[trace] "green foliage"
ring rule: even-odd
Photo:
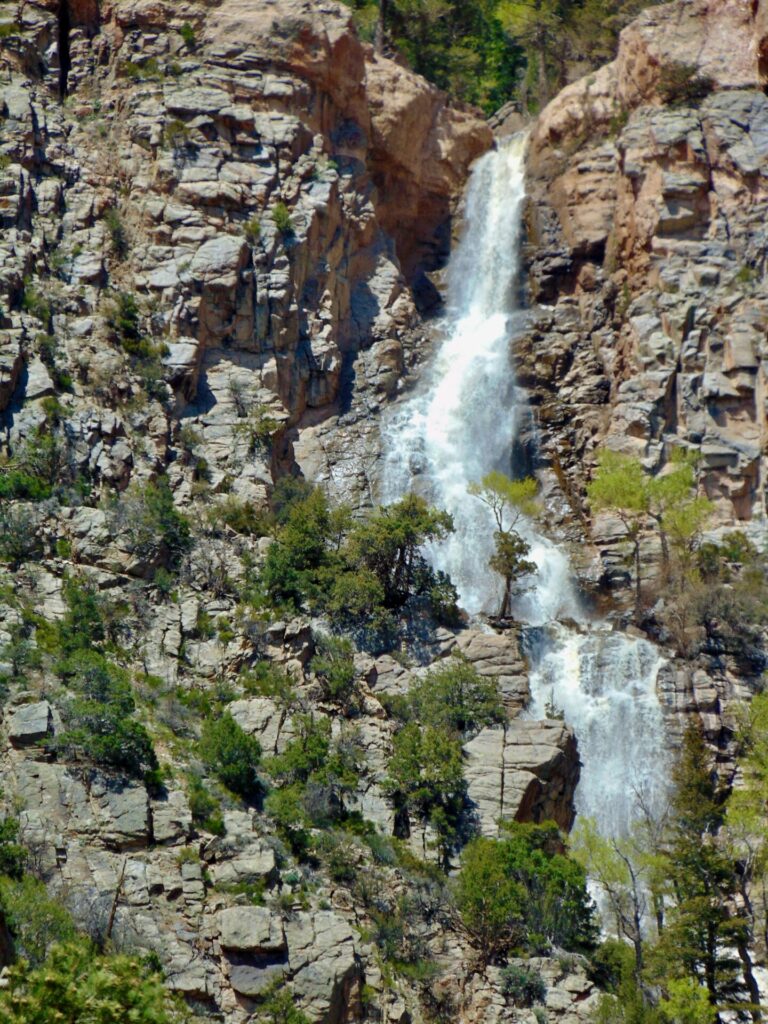
[[[0,467],[0,498],[33,501],[42,501],[51,497],[57,487],[64,483],[69,473],[66,450],[49,423],[36,429],[26,440],[19,444],[10,460]]]
[[[391,708],[405,724],[396,734],[386,787],[393,797],[398,815],[404,821],[413,815],[435,828],[442,863],[447,869],[451,856],[464,840],[467,824],[465,820],[466,786],[463,775],[462,742],[486,725],[505,720],[495,680],[484,679],[465,658],[454,656],[432,669],[412,686],[407,697]]]
[[[220,802],[204,784],[200,776],[195,773],[189,776],[188,795],[189,805],[194,824],[215,835],[223,835],[225,830],[221,810]]]
[[[52,748],[65,756],[119,771],[127,775],[140,777],[157,769],[158,764],[151,740],[145,728],[132,717],[135,707],[128,673],[112,664],[95,651],[80,651],[67,660],[65,670],[69,686],[76,694],[61,707],[65,730],[52,741]]]
[[[29,874],[22,877],[0,877],[0,908],[13,937],[15,954],[36,968],[45,960],[51,947],[55,944],[73,939],[76,933],[72,917],[62,904],[49,896],[44,884]]]
[[[285,237],[292,237],[294,230],[291,215],[287,206],[281,200],[274,205],[271,211],[271,217],[279,232]]]
[[[718,778],[716,761],[697,723],[688,725],[672,772],[674,787],[668,811],[656,818],[645,807],[643,820],[633,835],[619,839],[600,838],[591,823],[581,823],[575,852],[608,898],[619,935],[631,940],[634,950],[623,941],[607,941],[593,955],[594,977],[615,995],[602,999],[595,1018],[596,1024],[713,1024],[720,1014],[749,1013],[753,1016],[760,998],[750,956],[758,923],[766,929],[765,875],[766,871],[765,816],[768,770],[768,699],[759,694],[744,714],[738,735],[744,784],[730,793]],[[648,897],[656,934],[652,936],[649,918],[642,922]]]
[[[609,509],[618,510],[624,515],[643,513],[647,506],[647,499],[643,467],[639,460],[608,449],[603,449],[599,454],[597,471],[588,487],[588,494],[591,505],[596,510]]]
[[[205,609],[198,609],[195,625],[194,634],[197,639],[204,640],[210,640],[215,636],[216,632],[213,620],[210,614]]]
[[[255,246],[259,242],[261,235],[261,226],[260,219],[254,216],[246,222],[243,231],[246,240],[251,246]]]
[[[239,680],[247,693],[270,697],[281,707],[290,709],[296,702],[296,696],[293,679],[286,671],[273,663],[268,661],[260,661],[248,671],[241,674]]]
[[[270,513],[258,508],[251,502],[243,502],[229,494],[222,502],[210,510],[209,517],[212,525],[221,522],[230,529],[244,537],[268,537],[273,527],[273,521]]]
[[[615,54],[619,31],[643,8],[642,0],[582,0],[576,5],[557,0],[344,0],[353,10],[359,33],[378,48],[396,47],[416,70],[458,98],[479,105],[489,114],[511,99],[516,99],[523,110],[538,111],[559,88],[585,72],[610,61]]]
[[[282,784],[306,783],[313,773],[321,769],[329,756],[331,730],[330,721],[326,718],[316,718],[310,715],[301,715],[296,718],[295,727],[298,737],[289,743],[283,753],[270,758],[265,764],[266,769],[272,777]]]
[[[594,908],[586,888],[586,874],[580,865],[562,852],[562,840],[555,824],[525,825],[505,823],[506,838],[498,840],[481,838],[471,841],[463,852],[461,869],[455,887],[457,905],[467,932],[489,961],[519,948],[546,953],[553,947],[582,951],[593,949],[597,933],[593,918]]]
[[[33,285],[30,278],[25,278],[21,302],[22,309],[43,323],[47,329],[50,323],[52,316],[52,311],[50,303],[40,290]]]
[[[261,760],[261,748],[258,740],[244,731],[229,713],[225,713],[220,718],[207,720],[203,726],[198,752],[203,763],[228,789],[246,799],[254,799],[261,795],[263,787],[257,770]]]
[[[325,828],[345,821],[347,814],[344,802],[346,795],[356,789],[360,771],[360,752],[353,733],[344,735],[332,742],[330,720],[309,715],[295,715],[292,722],[296,736],[281,754],[266,760],[264,766],[277,787],[268,796],[264,806],[297,856],[305,856],[310,844],[307,829],[314,827]]]
[[[310,1024],[309,1018],[296,1006],[293,994],[284,982],[276,981],[260,996],[258,1008],[253,1018],[256,1024]]]
[[[0,561],[8,564],[12,569],[16,569],[25,562],[42,557],[43,547],[37,524],[27,510],[21,509],[0,500]],[[0,476],[0,491],[5,477]]]
[[[422,729],[415,722],[404,726],[395,735],[386,788],[392,796],[398,817],[414,814],[434,828],[438,838],[438,846],[442,863],[445,868],[449,867],[451,854],[460,846],[462,835],[462,820],[466,802],[466,784],[463,774],[461,739],[438,728],[429,725]]]
[[[182,148],[190,140],[190,133],[189,129],[185,123],[179,119],[174,119],[165,125],[163,132],[163,139],[164,145],[174,150]]]
[[[356,673],[353,656],[354,647],[348,639],[322,635],[318,637],[318,652],[312,660],[311,668],[322,682],[326,697],[330,700],[345,705],[349,704],[354,694]]]
[[[356,879],[358,871],[358,862],[359,856],[347,832],[322,832],[313,843],[313,852],[319,856],[331,880],[338,883],[351,883]]]
[[[9,641],[3,647],[0,653],[0,659],[9,666],[10,672],[6,675],[9,680],[19,682],[23,681],[28,670],[40,668],[42,664],[41,652],[31,638],[33,624],[24,618],[21,622],[7,624],[6,629],[9,635]],[[4,681],[0,678],[0,688]]]
[[[498,471],[492,471],[479,483],[472,483],[468,490],[491,510],[496,524],[494,535],[495,551],[488,565],[504,579],[504,590],[499,616],[503,618],[509,613],[512,597],[527,585],[537,570],[536,564],[525,557],[530,553],[530,546],[520,535],[515,528],[521,517],[533,517],[539,510],[535,499],[537,484],[533,477],[515,481]]]
[[[194,29],[189,22],[185,22],[178,31],[187,46],[190,50],[194,50],[196,46],[196,35]]]
[[[254,407],[244,411],[243,415],[247,417],[247,422],[235,424],[235,436],[244,438],[247,443],[248,454],[261,456],[268,459],[271,454],[273,438],[280,427],[280,421],[273,416],[268,405],[259,404]]]
[[[169,569],[178,568],[181,559],[191,546],[192,540],[189,520],[175,508],[172,492],[165,477],[159,477],[155,482],[140,486],[135,485],[119,498],[115,511],[116,525],[126,546],[131,553],[155,568],[159,565]]]
[[[159,79],[163,77],[163,72],[158,61],[155,57],[151,57],[139,64],[135,62],[128,61],[121,65],[121,70],[128,78],[139,81]]]
[[[113,207],[108,207],[103,214],[103,219],[109,236],[111,249],[113,253],[117,258],[122,259],[127,255],[129,248],[128,237],[119,211]],[[121,295],[120,299],[130,298],[130,296]]]
[[[690,107],[698,107],[700,101],[710,94],[716,86],[712,78],[699,75],[697,65],[678,62],[672,62],[661,67],[657,86],[659,94],[665,104],[675,107],[685,106]]]
[[[659,1010],[664,1020],[670,1024],[713,1024],[717,1017],[717,1009],[712,1004],[706,989],[691,977],[670,980],[667,985],[667,996],[659,1001]]]
[[[480,483],[471,483],[468,489],[469,493],[479,499],[491,510],[498,531],[512,530],[523,516],[533,517],[538,513],[538,506],[536,500],[537,484],[535,479],[529,477],[521,480],[513,480],[499,471],[492,471],[484,477]]]
[[[409,717],[418,723],[440,729],[447,733],[469,738],[486,726],[504,721],[506,717],[499,696],[496,680],[481,676],[471,663],[461,655],[454,655],[438,664],[412,685],[407,697]]]
[[[646,1000],[643,990],[630,970],[625,965],[621,970],[620,980],[617,984],[615,994],[605,994],[601,997],[594,1015],[594,1024],[662,1024],[662,1019],[656,1009]]]
[[[171,1009],[170,998],[159,975],[148,974],[138,957],[98,954],[87,940],[75,940],[53,946],[43,964],[34,967],[25,959],[9,968],[7,988],[0,990],[0,1020],[12,1021],[16,1024],[84,1024],[91,1021],[100,1024],[171,1024],[175,1017]]]
[[[333,553],[329,549],[332,513],[324,494],[320,489],[314,491],[304,500],[293,503],[288,511],[285,524],[279,532],[275,543],[269,548],[262,573],[262,581],[269,596],[276,602],[285,602],[300,607],[305,596],[312,605],[319,598],[317,582],[320,571],[334,563]]]
[[[376,509],[366,520],[354,523],[347,507],[331,508],[324,493],[319,488],[303,498],[290,496],[275,517],[284,520],[266,558],[260,579],[271,602],[329,612],[343,624],[365,623],[367,628],[386,632],[391,624],[391,611],[401,608],[413,597],[424,597],[435,611],[451,614],[455,611],[456,593],[444,574],[434,571],[420,550],[426,542],[443,539],[453,528],[451,517],[431,507],[422,499],[412,495],[391,506]]]
[[[132,355],[138,350],[141,339],[139,305],[134,295],[124,292],[117,292],[107,312],[106,322],[109,328],[113,331],[123,348]]]
[[[587,489],[590,504],[594,511],[609,509],[616,513],[623,523],[632,548],[634,565],[636,608],[639,609],[641,598],[641,576],[640,541],[643,528],[653,525],[657,529],[661,544],[664,573],[668,579],[675,575],[679,585],[689,583],[702,530],[713,508],[708,500],[696,495],[695,461],[682,450],[675,450],[663,471],[653,476],[646,474],[639,459],[606,449],[600,452],[597,470]],[[671,564],[673,552],[676,565]]]
[[[15,22],[6,22],[1,24],[0,25],[0,39],[6,39],[21,33],[21,26]]]
[[[760,274],[756,267],[745,264],[740,267],[735,276],[734,280],[741,285],[749,285],[756,284],[760,278]]]
[[[546,995],[546,985],[540,973],[530,965],[510,964],[503,968],[501,972],[501,989],[504,996],[512,1001],[515,1006],[522,1007],[529,1007],[536,1003],[542,1003]]]
[[[666,894],[667,867],[655,846],[649,822],[641,820],[627,836],[606,838],[599,833],[593,819],[579,818],[573,840],[573,856],[589,874],[592,880],[601,890],[616,934],[633,945],[634,957],[634,978],[639,984],[644,968],[644,919],[649,908],[649,899],[657,919],[662,916]]]
[[[133,370],[140,377],[144,387],[150,396],[160,399],[164,397],[161,360],[168,350],[164,344],[157,344],[143,334],[141,328],[141,315],[137,299],[129,293],[117,292],[105,305],[105,322],[122,349],[130,358]]]
[[[5,816],[0,822],[0,876],[6,876],[11,879],[18,880],[22,878],[24,869],[27,859],[27,850],[19,841],[20,824],[17,818],[10,816]]]
[[[664,930],[654,953],[655,972],[668,979],[703,978],[712,1004],[724,1004],[736,998],[738,987],[738,959],[731,951],[746,943],[746,922],[732,914],[729,907],[737,888],[735,866],[726,847],[701,838],[716,835],[723,823],[725,814],[725,793],[720,787],[710,755],[699,728],[692,724],[684,735],[682,749],[673,770],[675,789],[671,805],[667,855],[668,880],[675,899],[668,913]]]
[[[480,105],[489,113],[501,105],[513,95],[523,59],[521,48],[505,31],[497,12],[498,4],[487,0],[391,0],[387,5],[387,28],[389,36],[415,69],[440,86],[463,100]]]
[[[420,549],[424,544],[444,540],[454,529],[451,516],[447,513],[430,507],[424,499],[415,495],[409,495],[394,504],[376,509],[368,519],[355,526],[349,537],[349,552],[352,562],[356,567],[369,570],[377,579],[383,590],[383,602],[386,608],[401,608],[412,594],[427,592],[437,580],[437,575],[429,566]]]
[[[98,594],[94,587],[86,581],[70,576],[65,579],[62,588],[62,596],[66,605],[66,611],[57,631],[57,645],[60,653],[65,659],[76,652],[96,647],[104,640],[106,635],[104,614]],[[69,674],[77,671],[77,666],[73,669],[65,662],[62,674]]]
[[[536,563],[526,557],[530,552],[530,545],[514,530],[494,532],[495,551],[489,560],[489,567],[499,574],[504,582],[504,591],[499,615],[502,619],[509,614],[512,597],[530,585],[533,575],[538,571]]]
[[[276,520],[279,525],[285,525],[293,507],[309,498],[314,489],[311,484],[302,477],[290,476],[282,476],[276,482],[271,497],[271,507]]]
[[[471,939],[490,962],[498,953],[504,953],[521,943],[524,937],[524,912],[526,892],[516,877],[509,871],[506,847],[493,840],[480,838],[471,841],[463,851],[461,870],[455,885],[456,902],[465,928]]]
[[[739,763],[742,773],[742,785],[733,791],[728,802],[727,817],[729,826],[734,829],[746,828],[750,831],[759,834],[762,830],[765,811],[768,806],[768,693],[759,693],[754,696],[748,705],[741,707],[738,734]]]

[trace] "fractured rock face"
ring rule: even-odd
[[[569,86],[544,110],[532,130],[528,159],[531,292],[546,308],[533,310],[531,329],[517,344],[519,375],[534,396],[539,420],[546,427],[545,454],[573,507],[580,511],[594,453],[603,445],[639,457],[649,471],[662,470],[674,447],[698,454],[700,490],[716,504],[715,527],[759,523],[765,515],[767,421],[763,398],[766,369],[768,309],[760,283],[764,273],[768,203],[768,109],[760,60],[766,25],[748,4],[698,1],[679,9],[670,5],[648,10],[622,33],[617,61],[595,75]],[[664,106],[660,85],[669,68],[690,62],[694,54],[699,75],[710,77],[713,91],[691,106],[682,99]],[[610,546],[594,533],[607,580],[617,559]]]
[[[465,776],[467,780],[469,799],[475,806],[482,834],[498,836],[500,819],[535,822],[554,819],[563,829],[570,829],[574,820],[573,798],[579,775],[579,764],[575,739],[570,729],[561,721],[530,721],[517,718],[503,726],[484,729],[464,747],[466,757]]]

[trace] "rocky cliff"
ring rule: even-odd
[[[419,668],[389,658],[358,657],[354,721],[326,700],[311,664],[317,641],[308,621],[275,621],[242,604],[250,573],[264,553],[260,532],[230,525],[227,510],[262,509],[277,477],[331,466],[338,479],[347,463],[357,501],[369,501],[365,461],[356,456],[377,433],[375,411],[395,391],[422,338],[420,313],[439,299],[427,274],[445,261],[453,216],[471,161],[493,143],[486,123],[401,66],[361,45],[343,6],[298,1],[189,3],[27,1],[0,10],[0,323],[4,472],[48,481],[40,491],[23,484],[4,503],[3,530],[22,545],[8,554],[1,611],[4,649],[3,788],[4,812],[16,814],[34,871],[94,935],[156,956],[168,983],[203,1018],[249,1020],[260,995],[283,980],[312,1020],[342,1021],[370,1014],[405,1021],[422,1015],[423,985],[387,976],[358,885],[374,887],[381,913],[391,914],[416,892],[419,903],[400,940],[439,959],[431,999],[445,1005],[504,998],[482,984],[463,994],[471,949],[448,915],[385,847],[377,861],[363,843],[349,838],[356,882],[298,866],[267,817],[230,799],[216,825],[192,815],[189,772],[206,703],[223,695],[232,718],[272,756],[296,739],[300,711],[331,725],[335,742],[353,741],[363,766],[349,804],[386,837],[395,828],[393,803],[383,787],[395,729],[385,701],[407,691]],[[109,613],[110,651],[132,674],[138,714],[151,733],[165,778],[159,787],[53,753],[69,695],[52,671],[43,636],[72,613],[66,580],[74,580]],[[570,823],[579,762],[572,733],[562,723],[509,722],[480,734],[467,750],[469,790],[481,830],[494,834],[499,816]],[[527,677],[516,636],[445,630],[433,636],[422,663],[459,651],[485,676],[499,679],[511,719],[527,700]],[[177,510],[191,517],[194,545],[178,576],[163,584],[165,555],[141,528],[137,494],[160,474]],[[297,688],[289,703],[244,688],[241,671],[258,664],[286,670]],[[593,990],[580,964],[544,963],[563,1012]],[[415,824],[405,840],[417,854],[434,859],[434,837]]]
[[[481,731],[464,748],[467,788],[480,833],[496,835],[499,818],[571,824],[579,764],[574,735],[563,722],[519,718],[530,694],[517,629],[439,628],[411,650],[355,657],[355,714],[330,701],[313,666],[319,623],[275,617],[249,602],[249,586],[270,542],[241,518],[263,512],[278,478],[304,476],[365,507],[377,499],[380,411],[416,379],[430,346],[430,322],[468,168],[494,141],[487,124],[404,68],[361,44],[343,6],[302,0],[165,3],[160,0],[21,0],[0,5],[0,374],[4,479],[15,472],[47,484],[35,494],[24,480],[2,509],[6,542],[0,611],[4,665],[2,792],[6,812],[17,814],[36,872],[96,935],[157,955],[168,982],[202,1018],[246,1022],[273,981],[285,980],[312,1021],[419,1020],[450,1012],[469,1020],[534,1021],[505,997],[498,968],[479,969],[472,943],[413,857],[435,860],[433,832],[414,821],[403,828],[385,784],[395,725],[390,709],[431,664],[459,652],[484,676],[498,680],[508,719]],[[764,370],[767,305],[762,297],[768,149],[761,6],[712,2],[655,7],[624,32],[617,62],[563,91],[531,130],[528,228],[532,313],[528,331],[514,346],[540,429],[541,468],[563,536],[591,543],[581,567],[593,585],[618,568],[623,538],[614,521],[588,521],[582,499],[594,452],[604,442],[640,454],[649,468],[660,466],[674,441],[702,452],[703,482],[723,524],[760,523],[764,508]],[[214,830],[192,813],[190,791],[199,722],[217,700],[268,755],[280,755],[301,732],[301,711],[327,723],[334,742],[354,741],[362,766],[348,803],[385,840],[397,831],[403,846],[346,841],[356,875],[298,864],[266,815],[231,799]],[[51,623],[72,622],[71,579],[99,595],[111,652],[131,674],[139,715],[151,734],[165,775],[159,788],[54,753],[67,688],[49,669]],[[671,710],[706,712],[712,737],[728,745],[727,699],[749,692],[753,677],[727,658],[668,664],[662,690]],[[146,536],[138,491],[161,476],[192,529],[192,547],[172,579],[159,573],[168,555]],[[580,958],[541,959],[549,1015],[567,1024],[589,1017],[598,996]],[[392,975],[376,940],[371,907],[403,928],[397,942],[436,966],[428,976]],[[692,56],[711,83],[696,106],[661,102],[660,69]],[[288,671],[295,690],[290,699],[247,686],[247,671],[264,664]]]
[[[532,305],[531,329],[516,344],[520,379],[530,389],[552,492],[560,497],[562,535],[592,540],[590,549],[573,548],[586,585],[628,597],[631,569],[627,569],[625,527],[611,514],[590,515],[584,491],[603,446],[640,458],[648,471],[662,473],[677,449],[696,457],[699,492],[714,503],[711,539],[738,528],[762,545],[765,527],[766,435],[765,386],[768,316],[764,292],[768,160],[765,50],[767,25],[764,5],[712,1],[650,8],[622,33],[616,61],[568,87],[546,108],[531,130],[529,153],[528,266]],[[668,703],[680,710],[699,709],[721,748],[730,734],[719,715],[755,685],[763,664],[738,665],[716,644],[694,670],[681,663],[665,686]],[[659,570],[659,539],[648,533],[642,543],[644,567],[651,581]]]

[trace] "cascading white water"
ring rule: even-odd
[[[471,614],[498,608],[500,582],[487,566],[494,544],[487,511],[468,492],[468,485],[494,469],[509,470],[510,451],[517,429],[521,402],[515,400],[515,386],[510,357],[510,337],[520,311],[513,298],[519,270],[522,205],[525,197],[523,169],[525,137],[520,135],[480,159],[473,170],[466,199],[466,229],[448,268],[447,313],[441,326],[443,337],[425,388],[397,409],[384,428],[385,463],[381,491],[382,501],[391,502],[413,488],[421,491],[440,507],[451,511],[457,530],[435,555],[435,560],[450,573],[464,608]],[[569,580],[567,558],[554,546],[531,532],[532,556],[539,567],[539,581],[530,610],[532,620],[545,622],[559,614],[576,614],[576,600]]]
[[[583,632],[554,623],[530,643],[532,700],[528,714],[537,719],[546,716],[548,705],[553,705],[575,730],[584,767],[574,801],[577,813],[594,819],[605,836],[625,836],[642,809],[655,817],[663,810],[667,776],[664,722],[656,691],[657,676],[663,661],[656,647],[644,639],[629,637],[596,624]]]
[[[463,607],[472,614],[497,610],[501,583],[487,565],[493,546],[493,526],[489,510],[468,492],[468,485],[494,469],[510,472],[511,450],[526,399],[516,390],[509,345],[521,312],[514,298],[519,269],[524,177],[525,137],[518,136],[476,162],[466,197],[465,230],[448,269],[447,312],[439,327],[442,339],[423,387],[391,413],[383,428],[385,458],[381,483],[381,500],[391,502],[414,489],[454,516],[455,533],[430,553],[434,563],[452,577]],[[516,616],[536,629],[531,647],[532,714],[543,718],[548,700],[562,710],[576,734],[583,765],[576,810],[595,819],[604,835],[623,835],[634,817],[637,791],[651,806],[658,803],[664,791],[663,721],[654,687],[661,659],[651,644],[588,622],[575,593],[567,555],[528,523],[521,528],[538,568],[535,586],[516,604]],[[576,620],[578,627],[568,627],[556,621],[561,618]]]

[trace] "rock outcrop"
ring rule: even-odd
[[[245,1024],[271,986],[287,982],[311,1020],[331,1024],[373,1018],[408,1024],[422,1019],[421,997],[470,1021],[534,1022],[534,1012],[510,1005],[497,967],[477,970],[471,943],[430,887],[438,843],[431,824],[395,807],[388,776],[397,717],[389,712],[431,665],[457,653],[499,686],[507,721],[468,740],[463,751],[469,808],[481,833],[497,836],[499,819],[571,825],[579,762],[576,738],[564,722],[521,718],[531,692],[517,628],[414,628],[409,651],[355,656],[355,706],[331,700],[312,664],[325,622],[266,614],[253,579],[272,541],[261,516],[279,478],[302,475],[363,508],[375,501],[381,411],[416,378],[431,346],[427,314],[440,302],[433,274],[449,251],[456,205],[472,161],[492,144],[491,129],[478,115],[359,41],[347,8],[330,0],[191,0],[181,8],[168,0],[26,0],[0,4],[0,471],[14,472],[43,450],[49,489],[1,505],[28,547],[10,548],[1,581],[2,813],[16,813],[36,872],[96,935],[159,956],[167,981],[201,1017]],[[759,523],[764,515],[767,303],[763,296],[768,145],[766,17],[761,5],[692,1],[652,9],[624,32],[617,62],[562,92],[531,130],[528,228],[533,315],[517,346],[519,381],[529,389],[540,429],[545,491],[559,535],[581,543],[583,577],[627,585],[621,523],[585,515],[584,486],[598,445],[609,444],[660,468],[676,444],[700,453],[703,485],[723,525]],[[284,754],[309,715],[361,763],[343,795],[352,826],[323,864],[300,862],[263,807],[224,799],[219,820],[199,810],[208,780],[194,752],[201,719],[214,704],[259,742],[264,758]],[[87,582],[108,612],[104,640],[125,673],[164,767],[163,780],[124,777],[66,756],[60,747],[70,694],[61,673],[45,673],[51,630],[69,614],[66,580]],[[659,687],[671,717],[696,712],[726,758],[733,729],[729,703],[751,691],[756,661],[711,651],[711,657],[665,665]],[[569,1024],[589,1020],[599,995],[580,961],[540,960],[549,1019]],[[194,544],[171,578],[166,551],[143,520],[138,490],[162,476],[173,509],[186,513]],[[663,104],[664,69],[695,54],[704,95],[696,106]],[[435,979],[391,975],[381,960],[395,919],[413,964],[436,963]],[[250,674],[258,665],[283,674],[281,694]],[[431,863],[415,877],[414,856]]]
[[[768,101],[765,94],[768,24],[764,5],[712,0],[651,7],[622,32],[616,61],[564,89],[532,124],[528,153],[528,273],[532,305],[529,324],[515,344],[520,382],[528,388],[538,426],[542,466],[561,537],[573,540],[573,557],[587,589],[611,593],[614,604],[630,606],[634,572],[627,558],[626,527],[612,514],[589,515],[584,490],[603,446],[639,458],[649,472],[662,472],[677,449],[697,459],[698,492],[714,503],[709,537],[740,528],[761,547],[765,525],[767,414],[765,402],[768,320],[765,292],[768,198]],[[727,644],[702,641],[703,651],[692,664],[663,675],[662,690],[674,733],[677,713],[699,715],[720,758],[728,763],[735,702],[754,691],[762,664],[760,652],[730,654]],[[647,534],[640,542],[645,581],[657,580],[662,553],[657,535]]]
[[[521,346],[521,377],[535,392],[539,416],[547,431],[546,454],[576,507],[580,508],[585,476],[583,465],[601,444],[641,457],[648,469],[661,468],[677,446],[699,454],[702,491],[715,502],[721,525],[759,523],[764,519],[766,416],[764,401],[766,307],[759,287],[764,275],[768,104],[764,92],[765,15],[759,4],[700,2],[651,8],[623,32],[616,62],[565,89],[545,110],[532,129],[528,159],[532,299],[555,305],[534,313],[532,330]],[[602,550],[611,537],[594,534]]]

